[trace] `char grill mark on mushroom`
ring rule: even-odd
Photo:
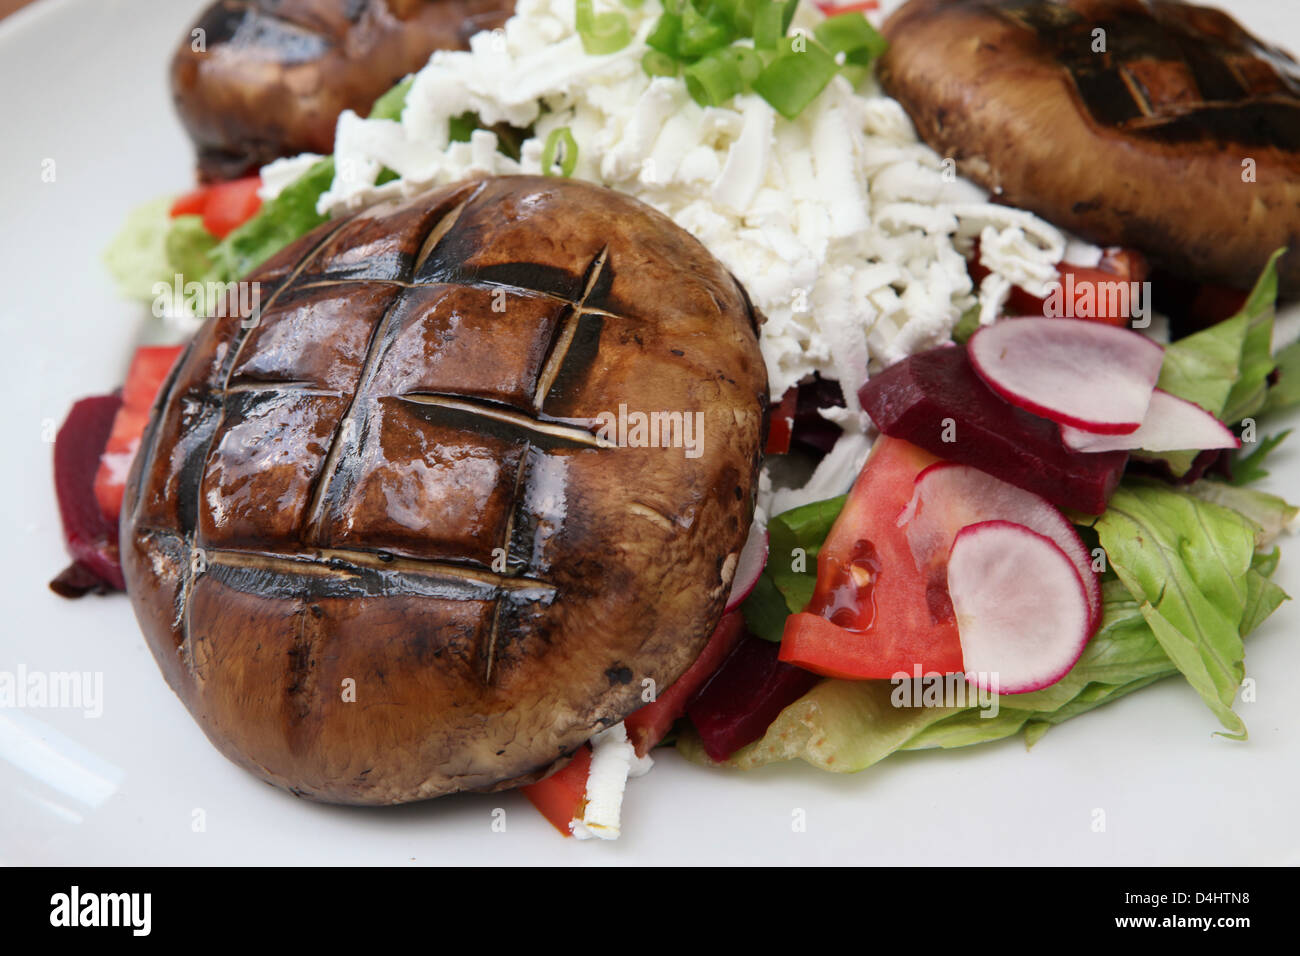
[[[534,414],[521,413],[505,405],[462,396],[412,392],[396,396],[373,395],[370,389],[388,348],[401,330],[402,291],[393,299],[372,333],[352,394],[314,387],[310,381],[266,382],[231,382],[249,335],[241,335],[232,349],[223,387],[211,394],[221,408],[213,436],[221,433],[230,397],[253,392],[266,398],[290,392],[296,396],[346,398],[349,406],[334,431],[316,484],[301,541],[316,554],[276,554],[234,549],[199,548],[192,539],[199,522],[197,510],[185,543],[192,555],[182,593],[188,596],[194,574],[201,571],[238,590],[254,587],[285,597],[352,596],[411,593],[454,599],[488,600],[492,605],[491,621],[480,650],[483,683],[491,684],[500,628],[502,597],[550,601],[556,589],[545,581],[444,562],[379,556],[364,550],[329,547],[327,528],[357,476],[345,474],[342,494],[334,489],[343,461],[354,461],[368,426],[371,403],[393,400],[408,404],[423,418],[467,431],[484,431],[520,443],[513,500],[528,496],[529,454],[562,445],[599,449],[614,447],[590,430],[547,420],[542,410],[562,379],[577,374],[568,366],[588,363],[591,356],[571,362],[585,319],[622,318],[609,311],[588,312],[587,301],[608,291],[608,246],[603,247],[584,272],[580,296],[570,302],[557,293],[555,285],[540,291],[516,283],[531,270],[502,269],[493,274],[510,274],[517,282],[500,284],[467,274],[455,266],[437,271],[443,285],[505,290],[556,299],[564,305],[564,319],[557,323],[532,390]],[[482,192],[481,184],[433,224],[410,265],[411,273],[422,269],[468,205]],[[331,229],[266,303],[271,309],[281,292],[307,271],[335,235]],[[521,550],[512,541],[516,509],[511,507],[498,548],[515,555]],[[406,291],[430,286],[406,277],[370,281]],[[181,610],[185,659],[190,660],[188,601]],[[196,471],[205,473],[216,442],[211,441],[194,457],[201,462]],[[350,284],[335,280],[303,284],[303,290]],[[167,535],[166,529],[148,529],[151,534]],[[598,348],[599,324],[591,345]]]
[[[1207,129],[1222,139],[1248,146],[1275,146],[1300,150],[1300,74],[1291,60],[1261,44],[1230,21],[1198,22],[1204,30],[1193,34],[1183,19],[1187,8],[1166,9],[1163,4],[1139,4],[1137,9],[1115,9],[1096,17],[1048,0],[1023,0],[998,7],[1000,15],[1032,32],[1070,76],[1082,103],[1097,122],[1167,143],[1205,139]],[[1104,53],[1094,50],[1094,30],[1103,30],[1107,45]]]

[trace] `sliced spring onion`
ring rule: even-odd
[[[740,72],[742,81],[745,87],[751,86],[761,72],[764,66],[763,60],[759,53],[751,48],[737,45],[729,47],[725,52],[733,58]]]
[[[765,0],[715,0],[714,7],[718,14],[727,20],[739,36],[752,36],[754,28],[754,17],[758,2],[765,2]]]
[[[653,50],[660,52],[667,56],[676,58],[679,38],[681,33],[682,25],[682,18],[675,13],[665,12],[658,20],[646,40],[647,45]]]
[[[716,20],[702,16],[691,6],[682,11],[682,30],[678,41],[676,53],[681,60],[693,61],[713,51],[727,46],[734,38],[733,32],[729,26]]]
[[[756,48],[766,50],[776,49],[780,39],[785,36],[799,0],[757,0],[754,12],[753,25],[753,35]]]
[[[884,53],[888,45],[887,41],[866,19],[860,11],[840,14],[826,19],[815,28],[816,39],[833,54],[844,53],[846,63],[865,65]]]
[[[576,27],[582,42],[584,51],[591,55],[604,55],[616,52],[627,46],[631,41],[631,29],[626,16],[620,12],[594,13],[593,0],[575,0]]]
[[[654,49],[649,49],[642,59],[642,66],[646,74],[650,76],[676,76],[680,63],[673,57]]]
[[[791,51],[780,54],[765,67],[754,82],[752,88],[786,119],[793,120],[821,93],[839,70],[834,58],[821,44],[806,39],[803,44],[794,43]],[[803,46],[803,52],[797,52],[799,46]]]
[[[552,130],[544,143],[541,161],[543,175],[556,176],[555,165],[558,159],[560,166],[559,175],[568,178],[574,172],[578,158],[578,146],[569,127],[565,126]],[[562,155],[557,158],[557,151],[562,150]]]
[[[739,64],[729,49],[723,49],[703,57],[685,69],[683,74],[688,90],[695,101],[702,106],[717,106],[728,101],[742,90],[744,85]]]

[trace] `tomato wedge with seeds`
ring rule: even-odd
[[[937,579],[933,568],[918,568],[899,516],[912,498],[916,476],[940,459],[903,440],[880,436],[843,509],[819,553],[816,590],[806,610],[786,619],[779,659],[825,676],[847,679],[888,679],[900,673],[955,673],[964,670],[957,627],[945,580]]]

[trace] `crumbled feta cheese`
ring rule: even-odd
[[[839,76],[801,116],[788,122],[756,94],[740,95],[725,107],[701,108],[691,99],[681,78],[648,77],[640,66],[647,36],[663,10],[656,0],[633,9],[611,0],[596,0],[598,9],[617,9],[628,18],[634,38],[627,48],[605,56],[587,55],[575,30],[573,0],[521,0],[502,32],[475,35],[469,51],[439,51],[416,76],[400,122],[341,115],[336,136],[337,178],[320,202],[320,211],[340,215],[390,197],[410,195],[475,174],[539,173],[544,139],[555,128],[568,126],[580,148],[575,175],[629,193],[668,215],[705,244],[744,284],[767,319],[760,338],[774,398],[814,371],[842,381],[848,409],[842,425],[866,433],[855,391],[869,372],[946,339],[964,311],[979,304],[983,321],[991,321],[1013,284],[1039,294],[1067,250],[1067,236],[1033,215],[996,204],[919,140],[907,113],[868,78],[858,90]],[[468,143],[449,143],[449,120],[471,110],[483,123],[535,128],[516,161],[495,151],[495,135],[482,130]],[[963,254],[977,236],[990,277],[973,289]],[[823,18],[813,4],[798,9],[794,27],[809,32]],[[384,167],[399,178],[378,188],[374,182]]]

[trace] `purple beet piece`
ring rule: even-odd
[[[714,760],[723,761],[745,745],[759,739],[784,708],[801,697],[823,678],[818,675],[778,660],[779,645],[747,634],[687,708],[687,714],[700,737],[706,753]]]
[[[1013,485],[1038,494],[1059,507],[1100,515],[1119,481],[1128,458],[1127,452],[1083,453],[1064,446],[1057,424],[1011,405],[988,388],[974,370],[964,347],[942,346],[905,358],[869,380],[859,391],[860,402],[882,433],[910,442],[942,458],[976,467]]]
[[[845,402],[840,384],[836,380],[822,378],[817,372],[811,379],[800,383],[797,387],[796,408],[792,430],[791,444],[800,448],[818,460],[832,450],[842,432],[841,428],[818,414],[821,408],[844,407]]]
[[[117,526],[102,514],[93,490],[100,459],[111,432],[115,416],[123,401],[119,393],[82,399],[73,406],[56,436],[54,451],[54,472],[56,492],[67,550],[75,563],[51,583],[51,589],[65,597],[79,596],[97,588],[88,579],[97,578],[108,588],[121,591],[125,586],[119,558]]]

